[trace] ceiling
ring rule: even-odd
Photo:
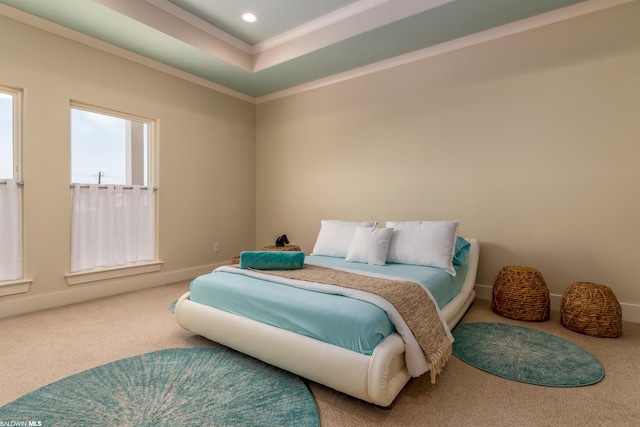
[[[605,0],[46,0],[0,0],[11,8],[0,8],[0,13],[17,9],[69,29],[189,74],[247,97],[258,98],[315,82],[415,52],[439,46],[493,30],[507,28],[552,14],[563,15],[563,11],[601,3]],[[248,10],[259,16],[255,23],[243,22],[240,15]],[[626,0],[607,0],[608,6]]]

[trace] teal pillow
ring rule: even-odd
[[[304,266],[305,254],[301,251],[243,251],[240,255],[240,269],[275,270],[283,270],[302,269]]]
[[[453,265],[459,266],[465,264],[467,261],[470,244],[467,240],[462,237],[458,236],[456,241],[456,245],[453,260]]]

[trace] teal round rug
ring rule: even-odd
[[[501,323],[486,323],[478,322],[458,324],[452,332],[455,340],[453,344],[453,354],[464,362],[481,370],[508,379],[536,385],[556,387],[573,387],[590,385],[599,382],[604,376],[604,370],[601,364],[593,355],[572,343],[542,331]]]
[[[227,348],[210,347],[162,349],[161,350],[112,362],[62,379],[32,392],[0,408],[0,420],[47,426],[295,426],[315,427],[320,425],[316,404],[308,388],[299,377]]]

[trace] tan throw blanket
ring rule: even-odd
[[[261,273],[297,280],[334,285],[358,290],[377,295],[392,304],[400,314],[410,329],[429,363],[430,369],[431,382],[435,384],[436,376],[441,373],[452,352],[452,342],[439,315],[435,303],[420,284],[409,281],[373,277],[334,269],[306,264],[303,269],[285,271],[281,270],[259,271]]]

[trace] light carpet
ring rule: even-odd
[[[306,382],[316,401],[322,427],[361,427],[378,426],[409,427],[427,425],[442,427],[532,427],[552,426],[575,427],[637,427],[640,416],[640,384],[636,374],[640,361],[640,324],[624,322],[622,335],[615,339],[596,338],[573,332],[561,326],[558,311],[552,311],[550,321],[531,324],[503,318],[492,311],[491,301],[477,300],[463,318],[462,322],[498,322],[522,325],[549,333],[574,343],[597,357],[606,369],[606,377],[597,384],[586,387],[542,387],[505,379],[479,370],[454,357],[450,358],[444,373],[433,385],[427,375],[412,379],[396,399],[391,409],[385,410],[312,382]],[[116,360],[167,348],[221,346],[181,328],[168,309],[169,304],[189,289],[189,283],[168,285],[9,318],[0,319],[0,341],[5,345],[0,355],[0,406],[59,379]]]

